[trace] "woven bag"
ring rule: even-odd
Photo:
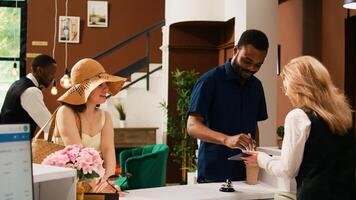
[[[54,131],[56,114],[58,109],[57,109],[46,123],[36,134],[32,140],[32,162],[35,163],[40,164],[48,155],[64,148],[64,146],[62,145],[56,144],[52,142],[53,133]],[[43,134],[43,132],[44,128],[50,123],[51,124],[47,139],[47,140],[38,138]]]

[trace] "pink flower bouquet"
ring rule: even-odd
[[[92,178],[101,177],[105,174],[105,170],[103,167],[103,161],[98,151],[93,148],[84,148],[83,145],[69,145],[63,149],[55,152],[47,156],[42,162],[42,164],[47,165],[63,167],[68,167],[76,169],[79,180],[92,179]]]

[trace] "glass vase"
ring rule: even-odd
[[[91,192],[92,188],[90,185],[90,182],[94,181],[91,179],[79,180],[78,178],[76,185],[76,200],[84,200],[84,194],[87,192]]]
[[[76,188],[76,200],[84,200],[84,197],[85,189],[82,181],[77,181]]]

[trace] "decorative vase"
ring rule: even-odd
[[[122,128],[126,127],[126,121],[124,120],[119,120],[119,127]]]
[[[85,189],[82,181],[78,181],[76,185],[76,200],[84,200],[84,195]]]
[[[247,165],[246,166],[246,183],[250,185],[254,185],[257,184],[258,181],[259,167],[257,164],[249,164]]]
[[[197,182],[197,171],[193,171],[195,172],[187,172],[187,184],[189,185],[198,183]]]
[[[77,180],[76,187],[76,200],[84,200],[84,193],[86,192],[90,192],[92,188],[90,185],[91,179],[87,179],[89,180]]]

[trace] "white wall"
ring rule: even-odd
[[[257,29],[261,30],[267,34],[269,41],[269,49],[268,54],[262,67],[258,73],[257,72],[257,77],[262,81],[265,93],[267,104],[268,113],[269,119],[259,124],[260,132],[260,146],[267,146],[276,144],[276,126],[277,104],[277,34],[277,22],[278,0],[248,0],[246,8],[246,29]]]
[[[168,103],[168,94],[169,74],[169,65],[168,67],[169,61],[169,47],[168,49],[169,41],[169,25],[165,25],[162,29],[162,37],[163,37],[161,49],[162,53],[162,77],[162,101]],[[167,133],[167,128],[166,113],[161,113],[161,118],[163,119],[161,122],[160,127],[162,127],[162,140],[166,145],[167,138],[165,133]]]
[[[165,0],[165,17],[167,25],[173,24],[178,22],[191,21],[225,21],[225,0]]]
[[[242,32],[248,29],[259,29],[266,33],[269,39],[270,48],[263,66],[256,76],[261,79],[264,87],[267,104],[269,119],[259,124],[260,128],[260,145],[263,146],[275,145],[276,115],[276,106],[277,98],[276,87],[277,77],[276,73],[277,61],[277,16],[278,0],[166,0],[166,26],[163,31],[163,37],[165,38],[163,42],[163,59],[164,75],[164,79],[168,80],[168,51],[169,25],[179,22],[194,21],[227,21],[235,16],[235,42],[237,42]],[[168,88],[165,88],[167,95],[162,98],[168,99]]]
[[[146,89],[146,79],[141,80],[130,87],[126,90],[122,91],[115,96],[110,98],[106,103],[101,106],[101,108],[109,112],[112,118],[114,127],[119,127],[119,114],[115,108],[114,103],[119,101],[123,106],[125,110],[126,114],[126,127],[157,127],[158,129],[156,132],[156,143],[165,143],[163,132],[164,125],[162,122],[164,119],[163,110],[159,104],[164,101],[163,97],[162,82],[162,70],[160,70],[150,75],[150,88],[148,92]],[[133,81],[146,74],[144,73],[134,73],[131,77]],[[150,64],[151,68],[150,71],[161,65],[159,64]]]

